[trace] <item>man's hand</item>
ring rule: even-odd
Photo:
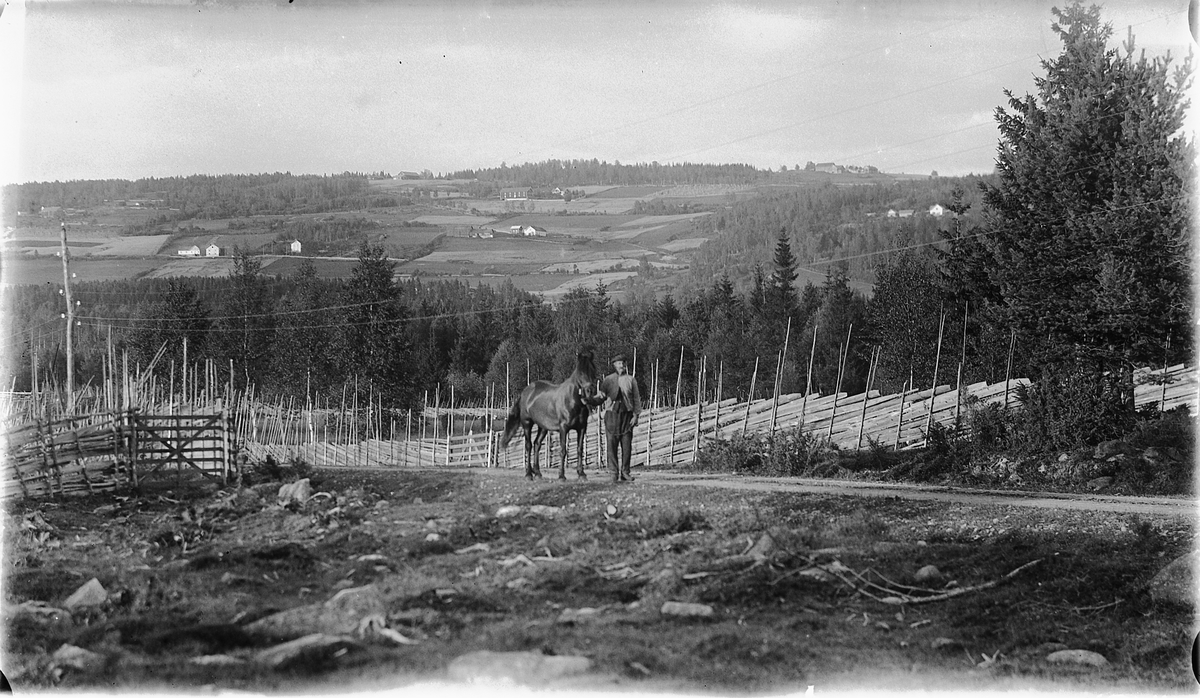
[[[630,426],[633,427],[637,426],[639,420],[639,416],[636,414],[634,414],[630,422]]]

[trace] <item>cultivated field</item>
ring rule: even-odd
[[[152,257],[72,257],[69,267],[79,281],[105,281],[137,278],[147,275],[162,266],[163,260]],[[29,284],[62,283],[62,260],[52,256],[44,255],[37,258],[24,257],[14,258],[7,256],[0,257],[0,283],[20,285]]]
[[[526,481],[510,470],[322,470],[305,473],[265,468],[248,473],[241,489],[170,475],[146,482],[143,491],[97,494],[43,503],[15,502],[5,510],[7,676],[16,690],[340,692],[503,677],[530,688],[734,695],[840,690],[1023,690],[1159,693],[1194,692],[1189,660],[1193,612],[1148,595],[1147,584],[1169,561],[1192,550],[1196,536],[1191,518],[843,495],[709,489],[646,476],[617,487],[593,469],[591,482]],[[309,476],[314,495],[302,501],[277,502],[281,477]],[[92,578],[101,586],[79,605],[67,598]],[[1061,652],[1100,663],[1055,663]],[[479,651],[523,653],[488,658]]]

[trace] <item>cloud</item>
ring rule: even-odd
[[[802,16],[799,12],[791,13],[765,10],[754,6],[725,4],[710,8],[698,20],[717,37],[727,43],[752,50],[773,51],[795,46],[818,35],[827,28],[826,20]]]

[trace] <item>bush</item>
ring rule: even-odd
[[[1011,449],[1024,456],[1069,451],[1119,437],[1131,428],[1133,413],[1115,378],[1084,370],[1069,370],[1061,373],[1049,373],[1036,384],[1018,386],[1016,392],[1021,408],[1013,412],[1009,435]]]
[[[745,436],[737,435],[728,440],[709,441],[700,449],[694,468],[701,471],[713,471],[772,476],[826,476],[838,471],[837,447],[799,429],[778,431],[773,435],[754,434]]]

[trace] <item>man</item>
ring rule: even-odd
[[[633,480],[630,470],[630,465],[633,429],[637,424],[642,407],[638,387],[633,377],[628,374],[625,356],[618,353],[611,361],[614,371],[603,379],[599,389],[605,398],[603,410],[603,422],[606,433],[608,461],[609,468],[612,473],[614,483]],[[618,463],[618,446],[621,450],[620,459]]]

